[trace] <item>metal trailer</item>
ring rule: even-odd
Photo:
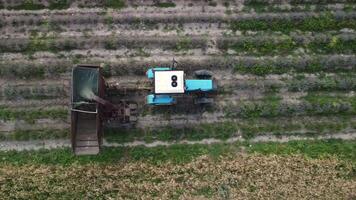
[[[100,67],[95,65],[78,65],[73,68],[72,73],[71,102],[71,141],[73,152],[77,155],[93,155],[98,154],[103,142],[103,122],[115,121],[123,125],[133,124],[137,119],[137,104],[133,102],[129,102],[124,100],[119,101],[116,105],[105,99],[106,97],[106,84]]]

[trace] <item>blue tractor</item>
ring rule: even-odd
[[[199,70],[194,72],[195,79],[185,79],[185,74],[183,70],[177,70],[172,67],[157,67],[153,68],[150,68],[146,73],[148,79],[152,81],[153,87],[153,92],[147,96],[147,105],[172,105],[176,103],[176,97],[186,94],[194,96],[194,104],[209,104],[213,103],[213,99],[211,94],[215,93],[217,89],[216,83],[212,77],[212,73],[207,70]]]

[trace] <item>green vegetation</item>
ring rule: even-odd
[[[105,0],[105,6],[109,8],[118,9],[124,8],[125,7],[125,3],[124,0]]]
[[[64,87],[62,86],[53,85],[45,86],[22,87],[21,87],[8,85],[4,88],[4,94],[5,99],[11,100],[12,99],[21,99],[19,98],[28,99],[35,99],[39,100],[44,99],[52,99],[60,97],[66,97],[67,95]]]
[[[283,61],[282,60],[266,59],[261,60],[252,62],[243,61],[243,60],[235,62],[233,65],[233,69],[235,73],[250,74],[258,75],[263,76],[270,74],[298,73],[312,73],[329,72],[342,73],[346,72],[350,73],[356,70],[356,68],[352,67],[347,66],[342,63],[343,61],[336,62],[332,65],[329,64],[333,63],[324,58],[316,57],[317,58],[301,61],[303,60],[296,61],[296,58],[288,58]],[[351,66],[354,64],[350,63]]]
[[[11,7],[7,7],[7,9],[18,10],[38,10],[47,8],[49,9],[65,9],[69,8],[69,1],[67,0],[53,0],[49,1],[49,6],[47,7],[44,4],[40,3],[34,3],[37,1],[31,0],[25,0],[24,3],[17,6]]]
[[[225,107],[226,117],[235,118],[254,118],[263,117],[270,118],[280,116],[301,116],[308,115],[310,116],[317,115],[321,116],[334,115],[338,114],[347,116],[356,114],[356,104],[355,97],[346,97],[342,99],[334,98],[329,98],[322,96],[317,96],[311,99],[309,98],[301,102],[296,104],[280,103],[275,101],[253,102],[240,104],[239,106],[229,106]]]
[[[308,118],[303,120],[294,117],[292,118],[285,118],[268,120],[261,118],[254,118],[246,120],[241,119],[238,121],[229,121],[210,124],[201,124],[193,126],[189,126],[180,128],[172,127],[168,126],[159,128],[133,129],[126,130],[122,129],[108,129],[104,131],[105,139],[111,142],[121,143],[137,141],[144,141],[148,143],[156,140],[163,141],[175,141],[188,140],[195,141],[210,138],[225,140],[229,138],[241,135],[243,138],[248,139],[255,137],[259,135],[267,134],[279,136],[282,135],[297,135],[312,136],[326,134],[331,134],[344,131],[348,129],[353,129],[353,125],[354,121],[348,117],[337,119],[334,118],[330,119],[317,120]],[[277,119],[281,123],[274,123]]]
[[[161,8],[165,8],[174,7],[177,5],[175,3],[171,2],[158,2],[154,4],[153,5],[153,6],[160,7]]]
[[[247,66],[239,64],[236,64],[234,68],[234,72],[236,72],[244,74],[253,74],[257,75],[262,76],[269,74],[282,74],[290,71],[292,70],[286,67],[282,67],[271,65],[264,65],[256,64],[251,66]]]
[[[253,37],[242,38],[238,40],[234,40],[233,38],[226,38],[222,40],[218,46],[220,49],[225,50],[231,49],[239,54],[262,55],[283,55],[292,54],[299,48],[303,48],[307,52],[321,54],[330,54],[337,53],[352,54],[356,53],[356,42],[354,39],[348,40],[343,40],[336,36],[330,37],[330,39],[326,40],[315,39],[310,42],[305,44],[297,41],[299,39],[294,39],[288,36],[283,36],[277,38],[269,37],[261,39]]]
[[[340,75],[334,77],[330,76],[326,76],[320,77],[316,79],[304,79],[306,78],[298,79],[294,79],[290,81],[288,81],[287,86],[288,90],[293,92],[302,91],[351,91],[356,89],[356,77],[352,75],[346,74],[338,74]]]
[[[50,0],[48,5],[45,5],[44,3],[32,0],[24,0],[22,4],[15,6],[8,6],[4,9],[21,10],[37,10],[44,9],[57,10],[68,9],[71,5],[71,1],[67,0]],[[98,1],[97,6],[102,6],[107,8],[120,9],[124,7],[125,7],[125,2],[122,0],[104,0],[103,5],[99,2]],[[83,8],[84,7],[88,7],[88,5],[79,3],[79,7]]]
[[[34,140],[51,139],[56,139],[67,138],[69,134],[69,130],[63,129],[65,130],[55,129],[42,129],[40,130],[17,130],[13,132],[7,133],[0,133],[0,140],[5,140],[5,141],[9,140],[24,141]]]
[[[0,107],[0,119],[3,120],[15,120],[22,119],[28,122],[33,123],[35,119],[47,118],[58,119],[66,119],[68,116],[68,110],[66,109],[21,109],[23,110],[12,109]]]
[[[7,7],[7,9],[20,10],[38,10],[43,9],[46,7],[42,4],[38,4],[34,2],[36,1],[32,0],[24,0],[22,4],[15,6],[11,7]]]
[[[68,9],[70,6],[70,0],[51,0],[48,8],[50,9],[54,9],[52,10],[57,9],[59,10],[64,9]]]
[[[67,148],[65,149],[45,150],[16,152],[18,151],[0,152],[0,164],[12,164],[16,165],[33,164],[62,165],[96,163],[103,164],[134,161],[147,161],[155,164],[159,164],[163,162],[183,163],[188,162],[197,157],[203,155],[208,155],[217,158],[221,156],[232,154],[241,151],[242,148],[249,153],[275,154],[282,155],[286,155],[301,154],[311,158],[323,158],[332,156],[336,156],[340,159],[356,162],[356,140],[349,141],[335,140],[319,140],[317,141],[293,141],[285,143],[246,143],[223,144],[201,145],[173,145],[169,147],[162,146],[150,148],[141,147],[125,148],[104,148],[101,154],[94,156],[82,156],[78,157],[72,154],[71,150]]]
[[[245,31],[249,30],[256,31],[262,30],[277,31],[288,33],[293,30],[310,31],[319,32],[331,30],[338,30],[343,28],[347,28],[356,29],[356,20],[352,19],[347,19],[337,20],[333,14],[329,13],[325,13],[317,17],[309,17],[302,19],[298,20],[284,19],[258,19],[238,20],[230,22],[230,27],[233,31],[240,30]]]

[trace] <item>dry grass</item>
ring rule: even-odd
[[[277,156],[273,155],[267,156],[257,155],[235,154],[234,156],[226,157],[215,160],[205,156],[188,163],[175,165],[170,163],[164,163],[160,165],[153,165],[146,162],[129,162],[125,164],[97,165],[72,165],[67,167],[48,165],[26,165],[22,166],[4,165],[0,166],[0,194],[1,198],[46,199],[119,199],[123,198],[162,199],[199,199],[203,198],[222,199],[274,199],[278,198],[299,199],[351,199],[356,197],[356,189],[355,168],[349,163],[332,158],[328,159],[308,159],[301,156]]]

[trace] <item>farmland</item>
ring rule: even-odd
[[[37,1],[19,0],[0,0],[0,149],[12,149],[11,145],[24,146],[28,144],[35,146],[45,141],[55,144],[64,141],[64,148],[40,151],[0,152],[0,196],[29,198],[37,196],[44,199],[50,196],[52,189],[57,188],[52,194],[55,199],[64,191],[68,192],[68,198],[83,198],[87,193],[91,197],[109,197],[135,198],[134,194],[148,198],[182,199],[203,197],[208,198],[253,198],[284,197],[288,194],[295,198],[351,198],[355,198],[356,112],[356,2],[352,0],[226,0],[130,1],[110,0],[90,1],[76,0],[72,1],[52,0]],[[68,151],[70,128],[70,96],[71,72],[73,65],[81,63],[102,65],[107,84],[137,89],[133,99],[138,102],[140,114],[135,128],[129,130],[107,127],[104,131],[105,147],[102,155],[95,157],[75,158]],[[214,105],[206,107],[195,107],[191,104],[182,103],[168,108],[156,108],[145,105],[148,83],[145,76],[146,70],[153,66],[169,66],[174,58],[178,63],[178,68],[185,70],[188,76],[198,69],[207,69],[213,72],[219,88]],[[81,183],[89,184],[88,180],[92,180],[98,185],[77,185]],[[5,177],[23,177],[13,181]],[[67,182],[74,185],[63,188]],[[165,148],[158,144],[169,144]],[[43,176],[52,173],[50,177]]]

